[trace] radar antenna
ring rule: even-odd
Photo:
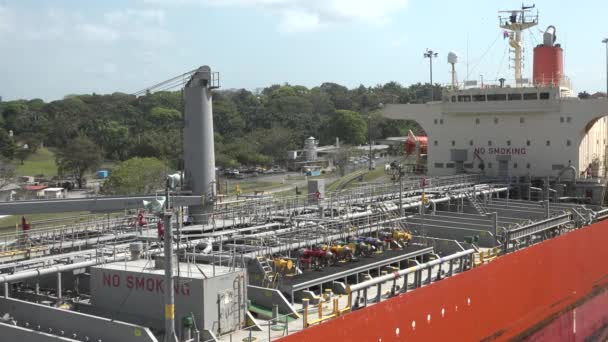
[[[506,31],[504,31],[504,37],[509,39],[509,44],[512,49],[514,66],[516,85],[520,87],[523,82],[522,74],[523,56],[523,41],[522,32],[538,24],[538,11],[535,15],[531,13],[535,5],[529,6],[525,6],[522,4],[521,10],[513,10],[499,11],[499,26]],[[502,15],[502,13],[506,13],[508,15]]]

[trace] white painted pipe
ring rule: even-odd
[[[54,266],[26,271],[13,274],[0,276],[0,283],[9,283],[42,276],[62,272],[71,271],[76,269],[89,267],[109,262],[120,261],[130,258],[130,253],[124,253],[110,257],[106,257],[87,261],[70,264]]]
[[[355,284],[351,285],[347,288],[347,292],[350,293],[363,289],[368,288],[372,286],[402,277],[414,272],[432,267],[449,261],[467,256],[472,254],[476,251],[473,249],[470,249],[463,251],[441,258],[422,264],[411,267],[392,273],[381,276],[365,281]]]

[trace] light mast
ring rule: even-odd
[[[522,32],[538,24],[538,13],[535,15],[531,14],[531,10],[536,6],[522,6],[520,10],[499,11],[499,13],[508,13],[508,16],[499,15],[499,24],[501,28],[505,30],[505,37],[509,36],[509,44],[512,48],[515,76],[515,81],[517,86],[521,86],[523,82],[522,76],[523,54],[523,41]]]

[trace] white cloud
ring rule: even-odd
[[[287,32],[304,31],[312,31],[327,26],[348,23],[362,23],[376,25],[380,25],[390,21],[391,16],[406,7],[408,0],[140,0],[146,3],[165,6],[204,5],[218,7],[233,7],[266,10],[279,18],[279,27]]]
[[[171,35],[163,26],[165,15],[163,10],[145,9],[138,10],[132,9],[126,9],[119,11],[109,12],[99,16],[89,17],[80,13],[58,9],[51,9],[39,11],[26,11],[18,12],[0,6],[0,36],[4,33],[7,39],[17,40],[30,40],[56,42],[63,41],[74,43],[97,43],[101,44],[112,43],[122,40],[146,44],[153,42],[157,44],[170,41]],[[13,33],[11,35],[5,34],[9,32]]]
[[[145,22],[156,24],[163,24],[165,19],[165,15],[164,11],[159,10],[155,9],[143,9],[141,10],[128,9],[124,10],[105,13],[104,17],[108,23],[118,25],[120,25],[134,21]]]
[[[76,28],[76,30],[84,40],[88,41],[99,42],[114,42],[120,38],[120,32],[110,27],[100,25],[86,24],[79,24]]]

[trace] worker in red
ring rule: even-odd
[[[21,225],[23,233],[23,239],[22,243],[25,244],[29,238],[28,231],[30,230],[31,226],[27,221],[25,217],[23,216],[22,215],[21,224]]]
[[[314,195],[315,196],[315,200],[318,202],[319,202],[321,197],[321,193],[318,191],[316,191]]]
[[[144,216],[145,210],[146,209],[141,209],[138,213],[136,221],[134,223],[135,229],[136,227],[137,231],[141,232],[143,227],[147,225],[147,222]]]
[[[159,219],[157,222],[157,232],[159,241],[164,241],[164,223],[162,219]]]
[[[24,233],[25,233],[30,230],[31,226],[27,221],[25,217],[23,215],[21,221],[21,226]]]

